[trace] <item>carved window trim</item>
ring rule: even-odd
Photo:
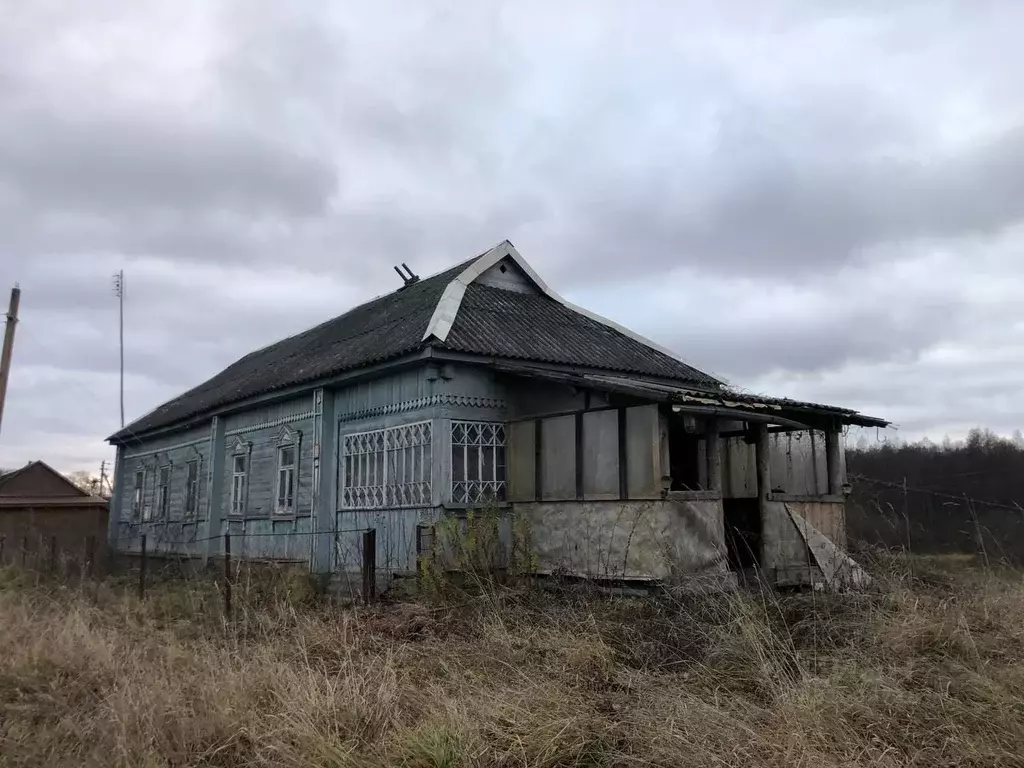
[[[451,425],[451,502],[456,505],[471,505],[503,502],[507,497],[507,425],[502,422],[452,420]]]
[[[297,514],[300,471],[301,445],[301,432],[285,424],[279,431],[275,440],[277,454],[275,488],[273,502],[274,514],[281,516],[293,516]],[[289,452],[291,452],[291,462],[285,462]]]
[[[229,446],[228,455],[230,462],[231,483],[229,497],[229,517],[242,517],[247,513],[249,497],[252,443],[244,440],[237,435]],[[242,469],[239,470],[238,460],[242,461]]]
[[[398,426],[345,434],[342,439],[342,449],[340,458],[341,502],[343,509],[380,509],[430,506],[431,500],[432,454],[432,421],[426,420]]]
[[[169,461],[157,466],[155,481],[155,504],[157,517],[161,520],[168,520],[170,517],[170,490],[173,478],[173,463]]]
[[[202,483],[203,457],[201,452],[193,445],[187,453],[187,458],[185,462],[183,506],[183,516],[187,519],[193,519],[199,517],[202,495]],[[193,466],[195,470],[195,478],[191,479]]]
[[[145,499],[146,495],[146,484],[148,473],[148,467],[141,462],[136,465],[132,487],[131,508],[131,514],[132,520],[136,522],[147,520]]]

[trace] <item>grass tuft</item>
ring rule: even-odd
[[[490,585],[473,594],[453,589],[431,602],[347,609],[324,602],[308,582],[291,574],[274,583],[239,572],[233,620],[225,620],[216,583],[170,581],[155,584],[142,602],[128,582],[56,584],[12,568],[0,572],[0,766],[298,766],[446,768],[531,766],[976,766],[1021,765],[1024,752],[1024,578],[1014,568],[979,568],[974,562],[887,558],[871,567],[880,585],[870,593],[842,595],[755,592],[636,599],[565,595]]]

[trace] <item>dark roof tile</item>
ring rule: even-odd
[[[684,381],[699,388],[716,387],[720,383],[716,379],[674,358],[615,329],[580,314],[547,296],[513,292],[474,283],[468,286],[455,321],[443,346],[453,350],[516,359],[597,368]]]
[[[419,350],[431,318],[447,286],[480,256],[373,300],[313,328],[246,355],[209,380],[153,410],[111,437],[112,441],[128,441],[147,431],[174,426],[249,398],[322,379]],[[489,356],[590,367],[671,379],[699,388],[717,386],[717,380],[633,338],[573,310],[545,295],[530,295],[472,283],[466,289],[454,323],[444,342],[432,339],[434,346]]]
[[[173,425],[217,408],[255,396],[308,382],[402,355],[418,348],[437,303],[446,287],[473,259],[359,306],[318,326],[248,354],[205,382],[155,409],[112,436],[112,440],[131,439],[138,433]]]

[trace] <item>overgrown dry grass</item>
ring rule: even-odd
[[[235,622],[223,622],[215,586],[163,584],[144,603],[116,584],[72,588],[41,584],[15,571],[0,571],[0,766],[639,766],[1024,765],[1024,584],[1020,571],[931,566],[918,560],[911,579],[903,562],[890,563],[878,593],[850,595],[747,593],[707,598],[606,599],[496,589],[430,606],[394,605],[359,611],[273,599],[260,605],[239,595]]]

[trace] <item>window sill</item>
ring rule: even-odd
[[[308,517],[308,515],[300,515],[297,513],[274,513],[266,515],[257,518],[249,518],[252,519],[260,519],[269,520],[272,522],[296,521],[301,517]]]
[[[463,504],[451,502],[447,502],[442,504],[443,509],[455,511],[485,511],[492,508],[499,509],[511,508],[513,504],[511,501],[501,501],[499,502],[491,502],[484,504],[477,504],[467,503]]]
[[[433,509],[436,505],[427,501],[426,503],[411,505],[397,505],[374,507],[343,507],[335,510],[335,514],[370,513],[378,513],[392,511],[411,511],[429,509]]]
[[[665,498],[670,501],[700,501],[704,500],[709,501],[722,500],[722,493],[718,491],[700,490],[692,490],[690,491],[668,491]]]
[[[769,501],[792,502],[811,502],[834,503],[845,503],[846,497],[842,495],[832,495],[828,494],[814,495],[800,494],[778,493],[769,494]]]
[[[123,519],[119,522],[123,525],[140,526],[157,526],[175,524],[182,524],[187,525],[205,522],[205,518],[154,518],[147,520],[138,519],[130,520]]]

